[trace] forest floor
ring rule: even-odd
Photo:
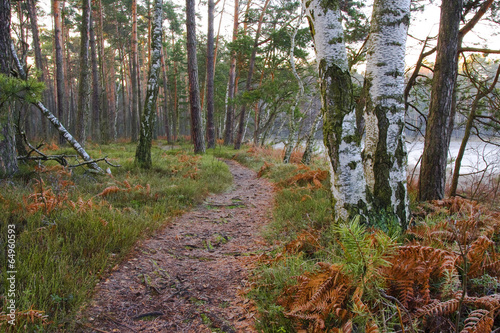
[[[80,332],[254,332],[255,309],[249,300],[243,297],[244,291],[248,288],[252,257],[270,249],[261,236],[261,228],[270,220],[273,201],[273,187],[266,179],[258,178],[255,172],[233,161],[226,161],[234,178],[232,188],[224,193],[208,197],[203,204],[174,220],[152,238],[139,245],[122,264],[115,266],[109,277],[98,284],[94,296],[80,316]]]

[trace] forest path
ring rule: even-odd
[[[267,180],[257,178],[256,173],[232,161],[226,161],[234,178],[232,188],[226,192],[208,197],[202,205],[175,219],[151,239],[145,241],[131,254],[130,258],[118,266],[105,281],[99,283],[91,302],[82,315],[81,332],[253,332],[254,313],[250,310],[249,301],[239,296],[239,292],[248,286],[248,255],[260,252],[267,247],[260,236],[260,230],[270,219],[273,200],[273,187]]]

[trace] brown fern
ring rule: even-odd
[[[460,298],[455,298],[445,302],[441,302],[437,303],[429,304],[418,309],[415,314],[413,318],[417,318],[425,316],[446,316],[457,311],[460,304]]]
[[[494,322],[491,311],[486,310],[482,309],[478,309],[471,312],[464,322],[465,326],[461,333],[487,333],[491,332]]]

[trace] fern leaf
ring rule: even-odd
[[[415,317],[417,318],[428,315],[438,316],[447,315],[452,313],[458,310],[458,307],[460,303],[460,298],[456,298],[447,301],[435,304],[430,304],[423,307],[419,309],[416,313]]]
[[[471,312],[468,317],[464,322],[465,326],[461,333],[487,333],[491,332],[491,328],[493,327],[494,321],[491,315],[491,311],[486,310],[482,309],[478,309]]]

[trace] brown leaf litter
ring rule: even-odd
[[[129,259],[116,267],[107,279],[100,282],[90,303],[79,316],[79,332],[191,332],[195,333],[210,332],[254,332],[255,308],[249,300],[243,297],[244,292],[249,286],[249,257],[266,249],[268,245],[260,238],[260,229],[269,221],[273,200],[272,186],[267,180],[257,178],[256,173],[232,161],[226,161],[234,178],[233,188],[225,193],[211,196],[199,207],[177,218],[154,237],[144,242],[133,252]]]

